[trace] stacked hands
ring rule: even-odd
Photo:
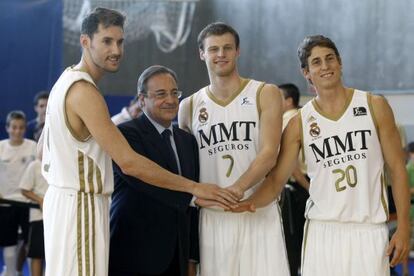
[[[193,191],[193,195],[196,197],[195,204],[201,207],[212,208],[217,208],[225,210],[223,211],[240,212],[255,212],[256,209],[254,204],[248,199],[242,200],[244,196],[244,189],[234,184],[226,188],[221,188],[214,184],[199,183],[195,185]]]

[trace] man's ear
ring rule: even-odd
[[[82,48],[86,48],[89,47],[90,41],[91,41],[89,36],[86,34],[81,34],[80,39],[80,43],[82,47]]]
[[[307,81],[308,83],[312,85],[312,82],[310,76],[309,70],[306,68],[302,68],[304,69],[301,69],[302,74]]]
[[[199,50],[199,55],[201,60],[204,61],[205,61],[204,54],[204,50],[200,49]]]
[[[139,94],[138,98],[139,106],[141,109],[145,106],[144,97],[144,95],[143,94]]]

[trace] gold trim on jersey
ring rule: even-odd
[[[101,174],[98,166],[96,166],[93,159],[87,156],[87,174],[85,174],[85,154],[78,150],[78,159],[79,181],[80,189],[77,194],[77,241],[78,275],[83,275],[83,256],[85,263],[85,275],[95,275],[96,268],[95,267],[96,246],[95,239],[95,211],[94,194],[95,190],[94,181],[95,170],[98,189],[98,193],[102,192]],[[88,183],[88,193],[86,190],[86,180]],[[92,251],[92,261],[91,259],[91,255],[90,248]],[[92,249],[90,246],[92,243]]]
[[[94,185],[93,181],[94,169],[94,163],[93,159],[88,156],[87,155],[88,165],[88,177],[89,191],[90,193],[94,193]]]
[[[301,149],[302,162],[305,163],[305,156],[304,139],[303,132],[302,115],[302,110],[300,109],[298,113],[299,119],[299,127],[300,139]]]
[[[83,193],[84,205],[84,217],[85,221],[84,225],[85,245],[85,259],[86,275],[89,276],[90,274],[90,253],[89,248],[90,250],[89,230],[89,202],[88,197],[86,193]]]
[[[78,149],[78,166],[79,180],[80,190],[81,192],[85,192],[85,180],[84,163],[84,154],[80,151]]]
[[[380,141],[379,132],[379,127],[377,119],[373,111],[372,98],[372,93],[368,92],[367,95],[367,101],[368,105],[374,125],[375,126],[378,138]]]
[[[96,165],[95,164],[96,176],[98,189],[97,193],[100,194],[104,191],[103,190],[102,180],[100,168]]]
[[[208,97],[214,102],[219,105],[223,107],[225,107],[233,101],[244,89],[250,81],[250,79],[248,79],[240,78],[241,84],[238,90],[234,93],[228,99],[224,100],[217,99],[211,91],[210,90],[208,85],[206,88],[206,92]]]
[[[256,94],[256,103],[259,119],[260,121],[261,113],[261,109],[260,100],[261,92],[262,92],[264,87],[266,83],[265,82],[261,82],[261,83],[258,88]]]
[[[82,272],[82,221],[81,216],[82,218],[82,200],[81,193],[82,192],[78,191],[77,196],[77,250],[78,270],[78,275],[83,275]]]
[[[347,95],[346,101],[344,106],[342,110],[338,113],[334,115],[331,115],[323,111],[316,101],[316,98],[312,99],[311,103],[316,111],[317,112],[322,116],[332,121],[337,121],[344,115],[348,108],[353,98],[354,94],[354,89],[350,88],[347,88],[346,91],[350,90],[350,95]]]
[[[387,188],[384,177],[384,173],[382,172],[380,177],[381,191],[381,202],[385,212],[387,221],[388,221],[389,217],[389,211],[387,206],[387,202],[386,198],[388,198],[387,189]]]
[[[69,122],[66,110],[66,99],[68,95],[68,93],[66,93],[64,98],[63,107],[63,112],[64,116],[65,124],[70,133],[77,141],[81,142],[85,142],[89,140],[92,136],[90,133],[89,136],[85,138],[84,139],[77,135],[71,126]],[[73,85],[75,82],[71,84]],[[68,91],[70,88],[69,86]]]
[[[92,194],[90,194],[91,207],[92,215],[92,260],[93,264],[92,269],[92,275],[95,275],[96,267],[95,268],[96,258],[96,253],[95,247],[96,249],[95,236],[95,210],[94,195]]]
[[[91,217],[92,229],[92,275],[94,275],[95,271],[95,214],[94,197],[93,192],[94,194],[94,183],[93,179],[94,173],[94,163],[93,159],[88,156],[88,180],[90,195],[91,209],[91,213],[92,219]]]

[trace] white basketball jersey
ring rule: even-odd
[[[330,118],[321,111],[314,100],[307,103],[301,110],[303,152],[310,179],[310,196],[308,200],[305,215],[310,219],[345,222],[368,223],[381,223],[386,221],[388,216],[388,204],[383,170],[384,162],[371,105],[371,95],[366,92],[354,90],[345,110],[339,119]]]
[[[217,184],[221,187],[227,187],[231,185],[247,170],[251,163],[256,157],[259,147],[259,113],[258,104],[259,95],[264,83],[253,80],[249,80],[243,79],[240,92],[226,103],[216,99],[206,86],[192,96],[191,101],[192,118],[191,127],[192,134],[196,137],[198,143],[200,160],[200,182]],[[248,196],[252,193],[252,189],[246,191],[245,195]]]
[[[77,139],[72,133],[66,117],[65,104],[65,99],[69,88],[76,82],[81,80],[89,82],[95,85],[92,79],[88,73],[70,68],[67,68],[63,73],[55,84],[50,94],[47,107],[44,131],[43,160],[42,158],[42,172],[48,183],[56,187],[72,189],[83,192],[110,194],[113,190],[113,177],[112,162],[110,158],[97,143],[93,137],[90,137],[84,141]]]

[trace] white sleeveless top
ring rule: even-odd
[[[264,83],[253,80],[243,79],[240,91],[231,99],[226,103],[216,99],[206,86],[193,95],[190,101],[192,118],[191,127],[192,134],[196,137],[199,149],[200,167],[200,182],[217,184],[221,187],[227,187],[233,184],[248,168],[257,155],[259,148],[259,102],[258,104],[259,95]],[[253,190],[251,189],[245,192],[246,197],[250,195]]]
[[[65,98],[70,87],[77,81],[83,80],[95,85],[92,79],[88,73],[81,71],[67,68],[60,77],[53,87],[49,97],[46,114],[44,133],[43,155],[42,162],[42,172],[49,185],[51,185],[62,188],[66,188],[88,193],[109,194],[113,192],[113,177],[112,162],[110,158],[97,143],[93,137],[90,137],[84,141],[78,140],[72,133],[67,120],[65,108]]]
[[[302,127],[302,145],[305,161],[310,179],[310,196],[308,200],[305,215],[309,219],[332,221],[362,223],[381,223],[386,221],[388,216],[388,203],[384,178],[384,162],[371,105],[371,95],[366,92],[354,90],[352,98],[348,101],[346,109],[340,118],[336,120],[330,118],[319,109],[315,100],[308,102],[300,111]]]

